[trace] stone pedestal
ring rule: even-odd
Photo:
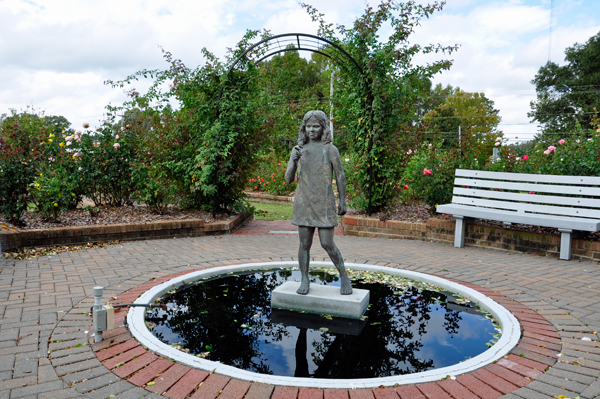
[[[344,318],[359,319],[363,315],[367,308],[369,303],[369,291],[367,290],[353,288],[353,293],[350,295],[341,295],[339,287],[311,284],[309,293],[306,295],[300,295],[295,292],[300,287],[300,282],[292,282],[291,281],[283,284],[272,291],[271,302],[272,309],[279,309],[316,314],[326,314]]]

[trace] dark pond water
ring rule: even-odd
[[[289,312],[270,308],[270,292],[285,281],[300,281],[300,272],[288,269],[280,270],[224,276],[173,290],[160,301],[167,305],[167,310],[154,309],[147,314],[147,324],[154,335],[167,344],[194,355],[257,373],[287,376],[341,379],[382,377],[414,373],[451,365],[484,352],[498,337],[498,331],[490,316],[462,299],[449,293],[423,289],[420,283],[381,282],[387,278],[354,277],[353,286],[370,290],[370,306],[363,320],[340,319],[326,315],[310,315]],[[312,271],[312,284],[338,285],[337,276],[321,271]]]

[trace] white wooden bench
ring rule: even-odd
[[[453,215],[456,220],[454,247],[464,247],[464,240],[466,223],[465,218],[475,218],[501,221],[505,224],[517,223],[557,228],[561,234],[560,249],[560,259],[567,260],[571,259],[571,234],[573,230],[596,232],[600,229],[600,177],[546,175],[480,171],[456,169],[453,196],[450,204],[438,205],[436,212]]]

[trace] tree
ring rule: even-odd
[[[298,129],[305,113],[310,110],[319,109],[327,112],[329,108],[329,61],[322,55],[313,52],[310,60],[301,57],[298,51],[294,50],[272,57],[269,61],[264,61],[259,65],[260,87],[262,102],[261,115],[265,122],[264,131],[272,145],[269,150],[275,152],[278,158],[287,157],[297,140]]]
[[[434,53],[451,54],[458,47],[435,44],[422,46],[410,42],[410,36],[423,19],[442,9],[444,2],[435,2],[429,5],[421,5],[412,0],[404,3],[393,0],[385,0],[374,9],[368,5],[363,14],[356,19],[351,28],[338,25],[335,30],[314,7],[304,4],[312,19],[319,23],[319,35],[341,46],[356,60],[362,71],[352,65],[340,66],[342,73],[341,82],[334,93],[336,119],[342,128],[346,127],[352,160],[355,165],[354,172],[350,177],[356,195],[351,205],[357,209],[377,211],[389,204],[398,195],[394,187],[401,177],[407,159],[405,150],[413,144],[408,141],[415,129],[414,122],[417,118],[417,111],[420,100],[430,87],[430,77],[451,67],[452,60],[438,60],[423,66],[413,65],[413,58],[420,53]],[[390,34],[387,38],[381,36],[381,29]]]
[[[566,49],[565,54],[566,65],[560,66],[553,62],[549,62],[544,66],[542,66],[531,83],[535,85],[538,98],[530,104],[532,111],[528,113],[529,117],[541,124],[541,135],[535,139],[546,139],[546,135],[555,134],[563,135],[568,132],[575,130],[579,124],[585,130],[589,129],[591,120],[600,104],[600,32],[592,37],[584,44],[577,43],[573,46]]]
[[[464,92],[458,87],[454,88],[447,86],[444,90],[439,83],[433,93],[446,93],[446,99],[424,115],[423,120],[430,135],[437,139],[443,139],[445,148],[469,146],[469,151],[478,155],[480,162],[491,155],[496,139],[502,136],[501,132],[496,129],[501,120],[498,110],[494,108],[494,102],[481,93]],[[459,127],[461,135],[459,144]]]

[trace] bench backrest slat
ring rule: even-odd
[[[584,208],[566,207],[546,205],[527,203],[492,200],[487,199],[456,196],[452,198],[452,203],[506,210],[510,210],[527,213],[538,213],[576,217],[600,219],[600,210]]]
[[[514,192],[490,190],[483,190],[471,188],[457,187],[456,186],[453,191],[453,195],[492,199],[506,200],[544,204],[558,205],[573,206],[589,208],[596,208],[600,209],[600,199],[586,198],[577,198],[565,196],[530,194],[527,192]]]
[[[467,177],[483,179],[505,180],[510,181],[531,182],[548,183],[574,185],[583,185],[600,186],[600,177],[592,176],[572,176],[552,175],[530,174],[503,172],[493,172],[461,169],[457,169],[455,173],[455,177]]]
[[[474,187],[495,189],[502,189],[518,191],[551,193],[554,194],[561,194],[585,196],[595,196],[600,197],[600,188],[596,187],[555,185],[547,184],[524,183],[493,180],[486,180],[463,178],[455,177],[455,185],[460,186]]]

